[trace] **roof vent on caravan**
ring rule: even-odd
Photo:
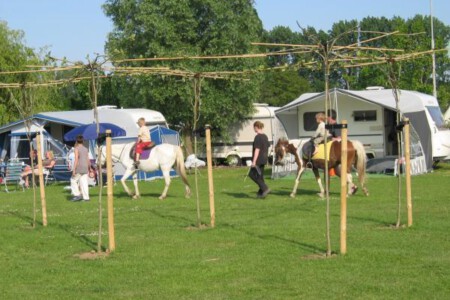
[[[384,90],[384,87],[380,86],[370,86],[365,88],[367,89],[365,90]]]
[[[117,109],[117,106],[113,105],[105,105],[101,106],[98,106],[97,108],[98,110],[113,109]]]

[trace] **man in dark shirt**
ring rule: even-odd
[[[336,111],[333,109],[329,109],[327,112],[328,118],[327,120],[329,125],[333,125],[337,124],[336,118],[337,116]],[[332,139],[335,140],[340,140],[341,138],[341,129],[335,128],[332,127],[329,131],[332,136]]]
[[[270,191],[264,180],[264,168],[267,163],[268,159],[268,150],[270,146],[267,135],[263,133],[264,123],[257,121],[253,124],[256,135],[253,143],[252,158],[252,163],[249,175],[250,178],[259,186],[259,190],[257,194],[257,198],[265,198]]]

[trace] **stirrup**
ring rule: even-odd
[[[307,168],[311,168],[312,170],[313,166],[313,165],[311,161],[309,161],[307,162],[305,167]]]

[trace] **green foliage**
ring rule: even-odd
[[[154,57],[240,54],[256,52],[250,43],[261,39],[262,25],[253,6],[252,1],[244,0],[229,1],[213,0],[149,0],[141,1],[127,0],[123,1],[109,0],[104,6],[105,14],[111,18],[114,24],[114,30],[109,35],[106,46],[109,56],[116,58],[131,58]],[[158,76],[153,75],[121,78],[113,78],[111,84],[120,106],[129,107],[145,107],[161,111],[173,126],[179,126],[186,131],[193,130],[193,104],[194,94],[192,81],[178,77]],[[207,123],[224,131],[230,124],[247,116],[252,111],[252,102],[259,98],[259,80],[257,75],[252,81],[202,80],[199,127]],[[189,60],[154,64],[146,63],[139,65],[152,66],[164,66],[176,69],[186,70],[196,73],[207,71],[222,71],[255,69],[262,64],[259,59],[228,59],[201,61]]]
[[[284,71],[275,71],[266,73],[264,81],[261,88],[261,98],[263,102],[273,106],[282,106],[292,101],[304,93],[309,92],[310,86],[308,81],[304,78],[299,76],[298,71],[289,69]]]
[[[22,118],[26,118],[36,112],[61,109],[62,105],[58,98],[58,93],[56,89],[52,87],[41,87],[43,88],[29,89],[24,88],[18,89],[0,89],[0,124],[2,125]],[[19,71],[28,70],[27,65],[38,65],[47,64],[46,60],[41,58],[41,55],[25,45],[24,40],[24,35],[22,31],[8,29],[6,22],[0,21],[0,71]],[[52,79],[51,74],[39,73],[23,73],[19,74],[0,74],[0,82],[5,83],[23,83],[31,81],[38,82],[44,82],[49,79]]]
[[[323,254],[325,250],[325,201],[319,200],[315,194],[318,188],[311,172],[306,172],[302,178],[297,198],[292,200],[289,195],[295,179],[266,180],[273,191],[265,200],[256,200],[256,185],[248,179],[243,181],[248,168],[214,169],[216,210],[216,228],[198,231],[192,228],[196,222],[195,198],[184,200],[184,188],[180,179],[173,179],[168,199],[161,201],[156,198],[164,185],[163,180],[139,183],[143,197],[140,201],[130,201],[119,183],[114,186],[116,251],[106,258],[95,260],[81,260],[75,255],[96,250],[98,219],[98,188],[90,188],[91,202],[70,203],[70,191],[63,191],[63,185],[56,184],[46,187],[48,226],[44,228],[39,224],[32,230],[32,190],[0,194],[0,236],[2,243],[0,254],[3,275],[0,293],[4,299],[362,299],[446,299],[450,293],[450,269],[448,229],[450,225],[447,184],[450,173],[450,165],[445,165],[433,173],[412,177],[412,189],[414,224],[412,228],[393,229],[390,225],[396,220],[396,202],[397,180],[390,176],[369,176],[368,183],[371,195],[366,197],[359,193],[348,199],[347,254],[327,259],[311,259],[312,255]],[[340,181],[332,177],[330,193],[332,249],[338,253],[339,247]],[[204,224],[209,222],[208,183],[204,175],[199,177],[199,191]],[[105,212],[103,238],[108,236]],[[403,220],[407,220],[404,206]]]

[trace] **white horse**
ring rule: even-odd
[[[113,144],[111,153],[113,163],[119,162],[127,169],[121,179],[121,182],[126,192],[135,199],[140,197],[138,186],[137,171],[141,170],[145,172],[152,172],[160,169],[162,171],[165,182],[165,186],[163,191],[159,198],[161,200],[166,198],[168,189],[171,181],[170,174],[171,169],[175,163],[177,172],[181,177],[185,185],[185,194],[186,198],[189,198],[191,193],[189,184],[187,180],[184,162],[184,156],[180,146],[169,144],[162,144],[154,146],[151,151],[149,158],[144,160],[141,158],[138,170],[135,166],[134,160],[130,156],[130,152],[135,143],[133,142],[126,144]],[[135,194],[131,193],[125,181],[131,176],[132,176],[135,189]],[[106,147],[102,145],[101,150],[102,165],[106,160]]]

